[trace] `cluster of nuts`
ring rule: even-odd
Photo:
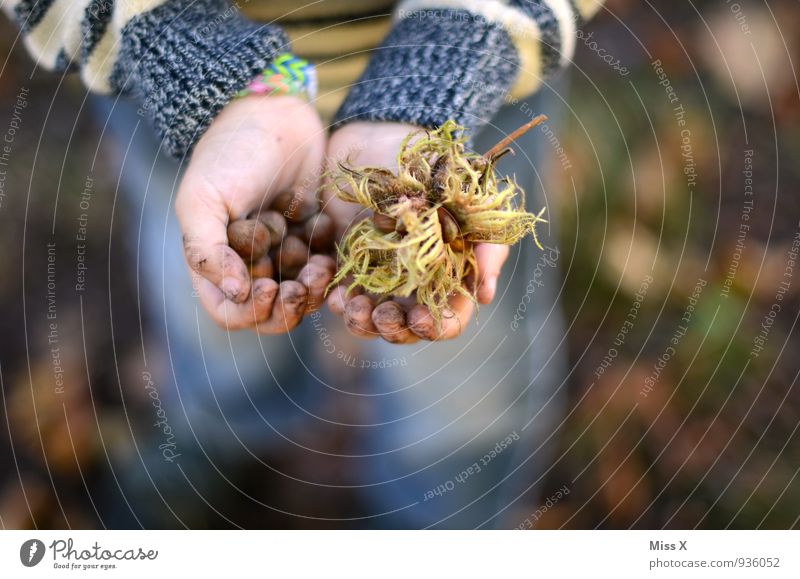
[[[278,196],[268,210],[256,210],[244,219],[233,221],[229,224],[227,231],[229,245],[242,257],[249,266],[251,278],[272,278],[277,281],[294,280],[313,254],[330,254],[334,251],[335,229],[333,221],[327,214],[301,204],[291,191]]]
[[[462,295],[476,301],[475,289],[464,281],[478,270],[474,245],[480,243],[513,245],[529,234],[541,249],[536,234],[536,224],[543,222],[543,210],[536,214],[525,211],[523,193],[514,180],[497,174],[495,167],[515,139],[547,118],[541,115],[510,134],[482,155],[468,150],[466,130],[451,119],[435,130],[421,130],[405,139],[400,147],[397,174],[383,167],[361,167],[342,162],[331,176],[332,189],[340,200],[357,204],[372,212],[372,217],[356,222],[344,236],[339,248],[339,266],[332,285],[350,279],[348,290],[361,289],[381,299],[414,296],[418,304],[426,305],[438,325],[446,313],[451,295]]]

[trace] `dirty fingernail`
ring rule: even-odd
[[[256,295],[256,299],[262,302],[267,302],[273,299],[277,292],[277,288],[261,287]]]
[[[223,279],[221,286],[222,291],[228,300],[232,300],[237,297],[241,289],[241,285],[239,281],[235,279],[231,278]]]

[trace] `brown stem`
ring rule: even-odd
[[[547,120],[547,115],[539,115],[529,122],[514,131],[499,142],[483,155],[487,159],[491,159],[513,142],[531,129]]]

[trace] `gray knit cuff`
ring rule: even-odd
[[[338,126],[354,120],[407,122],[432,129],[450,118],[472,130],[489,121],[502,105],[518,74],[519,58],[509,35],[500,25],[478,18],[463,10],[437,10],[411,13],[397,23],[382,45],[376,50],[364,74],[351,91],[337,114],[334,125]]]
[[[220,0],[171,0],[156,8],[133,18],[122,30],[121,51],[110,80],[113,89],[120,92],[131,92],[141,99],[142,107],[151,117],[156,130],[163,140],[163,149],[178,158],[187,155],[219,111],[281,52],[288,50],[289,40],[278,26],[257,24],[242,17],[235,8]]]

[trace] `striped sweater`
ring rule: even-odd
[[[289,0],[101,0],[0,0],[0,4],[19,24],[27,47],[39,65],[56,70],[78,70],[87,88],[98,93],[134,95],[149,113],[166,150],[177,157],[186,156],[217,113],[280,52],[292,51],[315,62],[321,82],[317,108],[337,126],[352,120],[398,121],[432,128],[450,118],[473,129],[489,120],[507,97],[526,97],[573,56],[577,27],[598,10],[603,0],[313,0],[304,5]]]

